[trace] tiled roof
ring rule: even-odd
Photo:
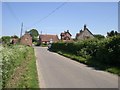
[[[48,41],[46,42],[50,41],[51,38],[53,41],[53,42],[57,42],[59,40],[57,35],[53,35],[43,34],[41,35],[39,35],[39,37],[41,40],[42,41]]]
[[[86,29],[91,35],[93,35],[89,30],[88,28],[84,28],[84,30],[81,30],[78,34],[77,32],[76,37],[78,37],[84,33]]]
[[[25,33],[21,38],[27,37],[31,37],[32,38],[30,34],[29,33]]]
[[[81,32],[76,34],[77,37],[81,35],[84,31],[81,30]]]
[[[67,34],[67,33],[71,36],[72,36],[69,31],[69,30],[65,31],[64,30],[64,34],[62,31],[61,36],[63,36]]]

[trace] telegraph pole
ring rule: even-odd
[[[41,34],[42,36],[42,32],[41,30]]]
[[[22,37],[23,27],[23,21],[21,25],[21,30],[20,37]]]

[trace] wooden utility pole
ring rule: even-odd
[[[23,21],[21,25],[21,30],[20,37],[22,37],[23,27]]]
[[[42,36],[42,32],[41,30],[41,34]]]

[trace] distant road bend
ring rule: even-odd
[[[69,59],[69,58],[64,57],[55,53],[51,52],[48,51],[47,48],[43,47],[33,47],[35,48],[35,52],[37,59],[36,63],[37,65],[38,74],[40,83],[40,88],[118,88],[118,76],[108,73],[103,71],[95,70],[92,68],[88,67],[85,65]]]

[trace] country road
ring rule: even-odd
[[[35,53],[37,60],[36,62],[37,64],[38,75],[40,83],[40,88],[118,88],[118,78],[117,76],[103,71],[97,70],[94,69],[83,64],[79,63],[75,61],[52,52],[48,51],[47,48],[43,47],[34,47],[35,51]]]

